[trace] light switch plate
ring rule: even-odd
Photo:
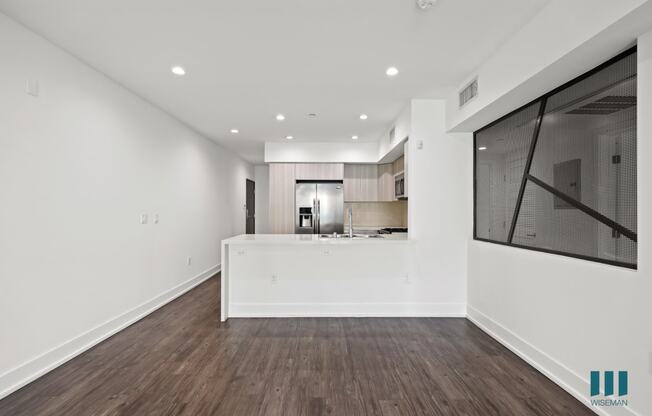
[[[148,215],[146,213],[142,213],[140,216],[140,223],[143,224],[147,224],[148,222]]]
[[[38,80],[27,80],[26,87],[26,93],[34,97],[38,97],[39,93],[39,85]]]

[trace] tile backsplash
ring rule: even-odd
[[[348,226],[348,209],[353,207],[353,227],[407,227],[407,207],[408,201],[404,200],[399,201],[385,202],[345,202],[344,207],[345,210],[344,221],[345,226]]]

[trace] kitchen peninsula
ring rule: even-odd
[[[313,234],[260,234],[256,235],[241,235],[222,241],[221,308],[221,321],[234,317],[308,317],[331,316],[429,316],[428,304],[417,302],[421,294],[415,292],[412,279],[416,278],[415,270],[409,270],[416,263],[411,259],[414,255],[413,242],[404,235],[388,235],[378,238],[361,237],[347,238],[329,238]]]

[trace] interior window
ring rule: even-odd
[[[632,49],[475,133],[475,238],[632,267],[637,264],[636,96],[636,51]]]

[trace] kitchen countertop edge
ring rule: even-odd
[[[407,238],[407,235],[383,235],[383,238],[357,238],[350,240],[347,238],[321,238],[317,235],[311,234],[242,234],[221,241],[226,244],[321,244],[389,244],[393,243],[398,244],[409,244],[415,241]]]

